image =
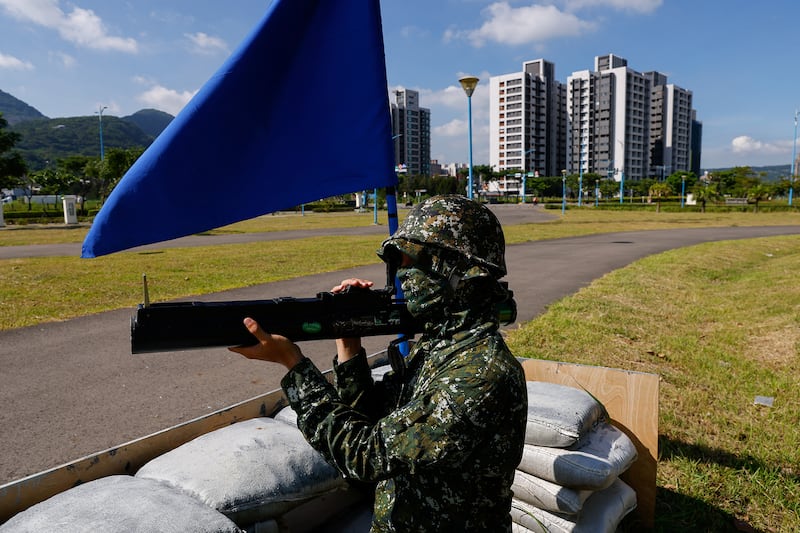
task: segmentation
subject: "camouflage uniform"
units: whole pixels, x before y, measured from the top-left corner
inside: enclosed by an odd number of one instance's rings
[[[388,263],[398,259],[391,247],[413,256],[417,264],[398,273],[410,300],[429,301],[416,311],[427,320],[426,330],[405,361],[380,382],[373,382],[364,352],[343,364],[334,364],[334,385],[329,384],[309,360],[304,360],[288,373],[281,383],[298,417],[298,425],[310,443],[348,478],[376,483],[372,531],[510,531],[511,485],[523,448],[527,399],[523,371],[500,336],[492,302],[498,296],[497,278],[505,274],[502,234],[488,245],[499,249],[499,254],[487,253],[458,234],[457,222],[462,219],[470,223],[476,219],[468,210],[492,212],[470,200],[446,197],[425,202],[383,246],[380,254]],[[424,231],[444,215],[451,219],[432,235],[436,242],[426,242],[416,223],[425,218]],[[421,280],[421,271],[434,281],[428,291],[417,291],[415,284]],[[459,238],[472,248],[458,250]],[[477,229],[495,228],[483,221]],[[476,251],[482,256],[469,256]]]

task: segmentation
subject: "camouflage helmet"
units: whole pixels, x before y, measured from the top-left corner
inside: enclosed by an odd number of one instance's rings
[[[423,249],[435,254],[436,249],[454,252],[466,260],[472,266],[482,267],[498,280],[507,274],[504,256],[505,244],[502,228],[498,219],[486,206],[460,195],[433,196],[412,208],[403,222],[392,236],[384,241],[378,253],[381,258],[388,262],[391,256],[390,248],[401,251],[414,258],[418,258]]]

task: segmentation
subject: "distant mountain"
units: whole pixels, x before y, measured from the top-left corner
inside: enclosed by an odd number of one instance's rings
[[[31,106],[8,93],[0,90],[0,111],[7,122],[11,125],[30,120],[46,119],[47,117]]]
[[[126,117],[122,117],[122,120],[128,121],[135,124],[145,133],[154,138],[158,136],[169,124],[174,118],[172,115],[165,112],[153,109],[144,109]]]
[[[11,95],[0,90],[0,111],[9,124],[9,129],[20,134],[22,138],[15,147],[23,156],[30,170],[39,170],[60,159],[73,155],[100,156],[100,124],[98,116],[71,117],[50,119],[31,106]],[[148,147],[152,142],[166,127],[174,117],[167,113],[153,109],[144,109],[123,118],[107,115],[102,116],[103,140],[104,149],[121,148]]]
[[[781,180],[781,178],[787,178],[791,173],[791,164],[786,164],[784,165],[758,166],[750,166],[751,170],[758,176],[763,176],[764,181],[769,182],[776,182]],[[712,174],[717,171],[721,171],[730,170],[735,167],[706,169],[706,172]]]
[[[39,170],[60,159],[73,155],[82,155],[94,157],[100,157],[100,129],[99,118],[95,116],[32,120],[18,123],[9,129],[20,134],[22,139],[15,145],[28,164],[29,170]],[[154,139],[133,122],[116,117],[104,115],[102,120],[103,142],[105,151],[114,148],[148,147]]]

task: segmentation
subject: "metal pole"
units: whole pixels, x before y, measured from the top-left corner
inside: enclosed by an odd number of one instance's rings
[[[524,204],[525,202],[526,186],[527,176],[527,172],[522,172],[522,192],[521,203]],[[535,149],[529,149],[524,154],[524,159],[527,160],[528,154],[535,153]],[[534,173],[535,171],[535,161],[534,163]],[[524,166],[527,167],[527,164]]]
[[[473,156],[472,133],[472,120],[471,97],[479,81],[478,77],[470,76],[465,76],[459,79],[459,82],[468,98],[468,106],[469,154],[469,171],[467,197],[471,199],[473,198]]]
[[[617,140],[617,144],[621,145],[622,157],[621,175],[620,184],[620,204],[624,204],[624,178],[625,156],[626,156],[625,151],[625,145],[623,141]]]
[[[599,187],[599,180],[596,180],[595,185],[595,207],[599,206],[598,205]]]
[[[471,94],[468,97],[468,120],[469,124],[468,128],[469,132],[469,169],[468,186],[467,197],[472,200],[473,196],[473,155],[472,132],[472,122],[471,99]]]
[[[685,180],[686,176],[682,176],[681,198],[681,208],[683,208],[685,203]]]
[[[98,113],[99,115],[99,129],[100,151],[100,157],[101,161],[104,160],[104,146],[103,139],[102,118],[103,110],[107,109],[107,106],[101,106]]]
[[[583,144],[581,144],[581,151],[579,155],[579,180],[578,203],[579,208],[582,204],[582,197],[583,191],[582,187],[583,169]]]
[[[789,188],[788,205],[792,207],[793,195],[793,184],[796,170],[795,166],[796,154],[797,134],[798,118],[798,112],[797,109],[795,113],[794,124],[793,153],[792,155],[790,183]]]
[[[373,207],[374,214],[374,218],[373,222],[376,226],[378,223],[378,190],[376,187],[373,192],[374,192],[374,209]]]
[[[562,170],[562,216],[565,212],[566,206],[566,170]]]

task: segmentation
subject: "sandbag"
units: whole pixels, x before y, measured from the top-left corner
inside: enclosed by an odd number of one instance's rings
[[[542,510],[520,500],[513,498],[511,511],[512,523],[535,533],[614,533],[622,519],[636,507],[636,493],[626,484],[617,478],[612,485],[604,490],[595,492],[586,501],[580,514],[572,518]]]
[[[237,423],[201,436],[147,463],[135,475],[140,478],[157,480],[183,491],[209,506],[225,514],[241,526],[259,522],[281,515],[290,509],[321,494],[345,485],[342,476],[311,447],[297,428],[270,418],[257,418]]]
[[[524,445],[523,456],[517,469],[562,486],[575,489],[600,490],[609,486],[616,478],[633,464],[637,458],[637,451],[635,445],[626,434],[607,422],[600,422],[588,433],[582,443],[568,448],[557,448],[529,445]]]
[[[592,491],[580,491],[564,487],[519,470],[517,470],[511,487],[514,498],[537,507],[543,510],[573,515],[579,513],[585,502],[593,493]]]
[[[525,444],[549,447],[569,447],[581,441],[591,430],[595,424],[606,416],[605,408],[585,390],[547,382],[527,381],[528,407]]]
[[[232,533],[241,531],[237,525],[224,515],[183,493],[155,481],[122,475],[101,478],[78,486],[58,494],[16,515],[0,526],[2,533],[95,533],[99,532],[158,533]]]

